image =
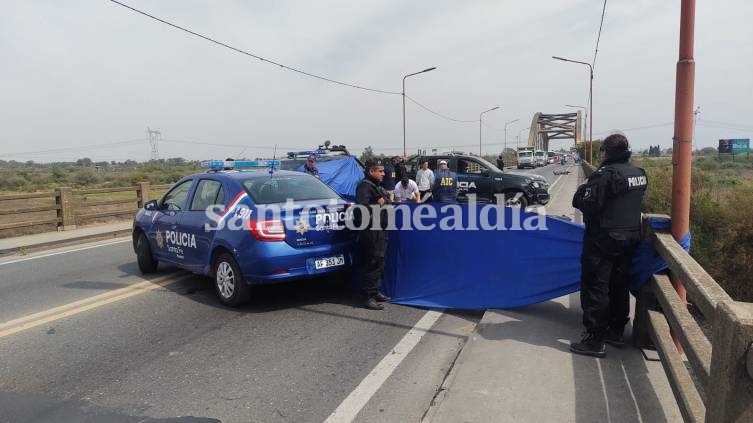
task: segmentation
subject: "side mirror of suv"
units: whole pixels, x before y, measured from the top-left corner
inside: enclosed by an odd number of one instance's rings
[[[157,200],[150,200],[144,204],[144,209],[150,211],[158,210],[158,204]]]

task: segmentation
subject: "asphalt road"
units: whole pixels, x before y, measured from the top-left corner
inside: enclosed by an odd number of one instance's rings
[[[511,173],[518,173],[522,174],[529,173],[536,174],[545,177],[551,186],[561,175],[555,174],[555,171],[559,172],[565,170],[575,171],[575,165],[571,163],[565,165],[553,164],[549,164],[545,166],[533,169],[525,169],[507,168],[503,171]]]
[[[208,279],[167,269],[150,279],[160,283],[145,282],[138,273],[130,243],[123,242],[52,255],[0,261],[0,368],[0,422],[58,422],[65,421],[118,422],[166,421],[173,422],[323,422],[336,410],[347,417],[335,421],[419,421],[481,314],[440,314],[427,333],[410,329],[427,315],[426,310],[390,305],[381,313],[362,309],[356,295],[320,280],[261,288],[252,303],[236,310],[220,306]],[[409,332],[425,334],[409,352],[395,364],[396,346]],[[396,368],[384,378],[384,361]]]
[[[420,309],[391,305],[381,312],[364,310],[355,294],[327,283],[324,279],[260,288],[250,305],[233,310],[220,305],[208,279],[163,267],[147,281],[139,275],[129,241],[85,245],[19,258],[7,258],[0,261],[0,422],[237,422],[420,421],[470,333],[482,315],[478,313],[428,313]],[[551,165],[528,171],[546,177],[552,185],[561,177],[553,173],[563,167]],[[411,329],[428,318],[429,331]],[[406,338],[417,345],[406,350]]]

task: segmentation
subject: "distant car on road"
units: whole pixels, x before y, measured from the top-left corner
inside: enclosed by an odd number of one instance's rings
[[[249,299],[251,285],[287,281],[311,277],[345,269],[352,263],[351,250],[354,234],[346,229],[338,229],[348,217],[348,203],[332,189],[315,177],[301,172],[277,171],[266,167],[268,162],[203,162],[210,170],[180,179],[161,199],[147,202],[137,214],[133,223],[133,246],[141,272],[150,273],[156,270],[159,262],[169,263],[195,273],[212,277],[219,300],[229,306],[240,306]],[[292,208],[288,213],[270,214],[269,207],[285,205],[289,198]]]

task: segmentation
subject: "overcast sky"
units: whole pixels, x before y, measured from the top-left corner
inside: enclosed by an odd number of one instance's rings
[[[280,151],[311,148],[328,139],[360,153],[367,144],[386,154],[402,153],[402,97],[348,88],[309,78],[234,52],[161,24],[106,0],[4,0],[0,23],[0,159],[55,161],[89,157],[95,160],[149,159],[146,126],[162,131],[159,156],[195,159],[270,156],[276,143]],[[552,54],[591,62],[602,9],[602,0],[380,1],[273,1],[123,0],[130,5],[258,55],[329,78],[399,93],[403,75],[433,66],[439,69],[407,79],[407,94],[443,114],[462,120],[478,119],[479,112],[498,105],[502,108],[484,115],[484,153],[496,153],[502,149],[505,121],[521,119],[508,127],[508,145],[514,146],[516,136],[530,125],[535,112],[553,113],[572,112],[565,104],[586,105],[588,90],[587,67],[551,60]],[[655,128],[626,130],[634,149],[671,144],[679,28],[679,0],[610,0],[607,6],[594,83],[594,137],[607,131],[665,124]],[[753,3],[749,0],[698,1],[696,28],[696,104],[701,108],[696,147],[716,146],[718,138],[753,138]],[[457,123],[440,118],[407,103],[407,149],[454,146],[467,151],[477,151],[479,123]],[[557,141],[552,147],[569,147],[573,141]]]

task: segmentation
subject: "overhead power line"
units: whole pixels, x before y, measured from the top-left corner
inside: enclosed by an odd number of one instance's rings
[[[743,128],[739,127],[727,126],[707,123],[698,121],[698,125],[703,127],[714,128],[730,130],[744,132],[753,132],[753,128]]]
[[[475,123],[479,121],[479,119],[467,120],[456,119],[435,111],[420,103],[414,99],[407,95],[405,95],[406,98],[421,108],[441,118],[451,121],[459,123]]]
[[[276,61],[265,58],[250,52],[230,45],[207,36],[170,22],[155,16],[116,0],[109,0],[112,2],[149,18],[205,40],[236,52],[277,66],[281,68],[307,76],[335,84],[362,90],[384,94],[399,95],[403,93],[372,88],[340,81],[327,77],[308,72],[303,70],[286,65]]]
[[[718,125],[724,127],[729,127],[737,129],[746,130],[753,130],[753,126],[742,124],[716,121],[703,119],[699,119],[699,123],[703,123],[709,125],[707,126]]]
[[[627,128],[620,128],[614,129],[624,132],[641,130],[657,128],[669,126],[674,125],[674,122],[663,122],[665,123],[660,123],[642,126]],[[603,131],[595,133],[593,134],[598,135],[609,134],[614,131]]]
[[[120,145],[124,145],[128,144],[132,145],[136,145],[136,143],[142,143],[146,140],[142,138],[133,140],[91,145],[59,148],[11,153],[6,153],[0,154],[0,157],[35,156],[38,155],[53,154],[71,152],[84,151],[89,150],[98,149]]]
[[[600,40],[600,38],[602,31],[604,19],[607,0],[604,0],[601,18],[599,29],[596,42],[593,61],[592,62],[592,68],[595,67],[596,59],[598,52]]]

